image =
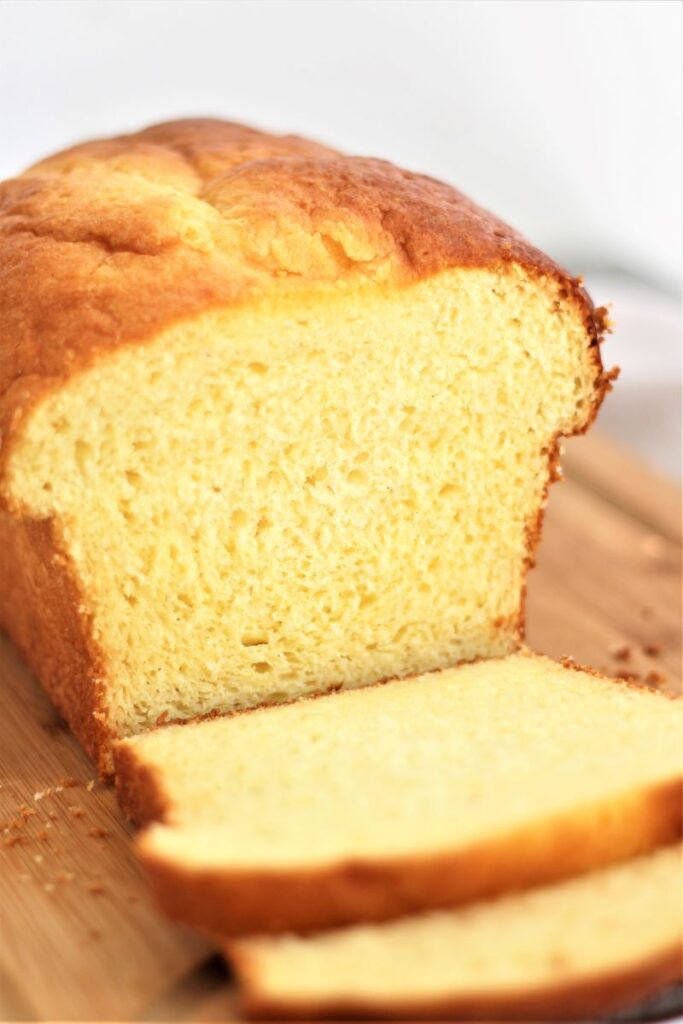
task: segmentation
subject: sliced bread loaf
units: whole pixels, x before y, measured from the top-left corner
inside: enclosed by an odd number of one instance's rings
[[[554,475],[558,436],[586,430],[608,385],[597,346],[605,321],[577,282],[513,231],[448,186],[376,160],[348,157],[304,139],[279,137],[221,121],[195,120],[156,126],[122,138],[92,142],[45,160],[0,190],[0,620],[105,774],[111,768],[111,740],[143,731],[162,718],[181,720],[409,674],[516,649],[520,641],[525,574],[537,543],[546,487]]]
[[[532,1020],[581,1019],[619,1010],[683,976],[683,907],[681,846],[674,845],[626,863],[548,886],[451,911],[431,913],[381,925],[365,925],[305,938],[293,936],[269,937],[231,942],[227,950],[242,988],[245,1008],[251,1016],[305,1019],[339,1018]]]
[[[143,833],[138,845],[161,906],[175,918],[224,934],[313,929],[360,921],[383,920],[409,912],[451,905],[574,874],[639,854],[678,837],[681,831],[682,707],[679,701],[527,653],[238,715],[165,728],[120,743],[115,750],[119,798],[137,821],[163,820]]]

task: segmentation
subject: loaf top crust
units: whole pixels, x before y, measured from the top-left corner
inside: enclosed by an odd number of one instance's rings
[[[508,226],[446,184],[375,159],[344,156],[324,146],[295,136],[276,136],[218,119],[188,119],[153,126],[134,134],[81,144],[40,162],[18,177],[0,184],[0,427],[4,446],[36,399],[106,352],[131,342],[143,342],[176,322],[218,307],[305,290],[359,288],[366,284],[394,287],[457,267],[500,268],[502,274],[515,265],[559,283],[560,297],[577,304],[594,345],[605,327],[604,310],[595,310],[580,284]]]

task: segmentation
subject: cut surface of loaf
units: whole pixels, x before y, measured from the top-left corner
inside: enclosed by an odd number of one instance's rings
[[[0,555],[0,619],[90,752],[108,772],[111,742],[164,721],[236,709],[507,653],[519,644],[525,574],[535,549],[547,484],[554,474],[557,437],[586,429],[608,385],[597,346],[605,321],[576,282],[504,224],[448,186],[375,160],[347,157],[314,143],[215,121],[187,121],[82,146],[49,159],[0,187]]]
[[[114,750],[121,806],[138,822],[161,819],[142,833],[137,846],[160,904],[171,916],[221,934],[310,930],[451,905],[569,875],[642,853],[681,836],[682,702],[528,654],[519,654],[409,679],[185,725],[174,725],[119,743]]]
[[[252,1016],[304,1019],[338,1018],[535,1020],[584,1019],[617,1011],[683,976],[683,907],[681,846],[677,844],[619,865],[551,885],[453,911],[435,912],[381,925],[359,926],[309,937],[284,936],[234,941],[226,948],[241,987],[246,1011]]]

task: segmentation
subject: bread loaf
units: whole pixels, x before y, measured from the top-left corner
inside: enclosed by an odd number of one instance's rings
[[[533,558],[548,481],[553,478],[559,436],[586,430],[608,385],[597,348],[604,322],[578,283],[508,227],[448,186],[377,160],[349,157],[300,138],[278,137],[221,121],[197,120],[158,125],[133,135],[82,145],[46,160],[0,188],[0,620],[104,773],[111,769],[110,743],[166,720],[181,720],[414,673],[515,650],[521,638],[525,573]]]
[[[302,1019],[351,1018],[478,1020],[586,1020],[612,1013],[652,994],[683,976],[682,848],[677,844],[632,861],[561,883],[465,908],[408,918],[385,925],[359,926],[306,938],[287,936],[234,941],[227,947],[249,1016]]]
[[[137,846],[160,906],[174,918],[219,934],[307,931],[449,906],[568,876],[643,853],[681,837],[682,702],[536,656],[520,654],[389,683],[211,720],[166,727],[119,743],[115,749],[119,802],[138,823],[161,820],[142,833]]]

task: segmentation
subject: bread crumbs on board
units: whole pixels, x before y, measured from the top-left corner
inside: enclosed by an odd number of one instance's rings
[[[7,836],[3,839],[3,845],[8,848],[11,848],[17,845],[25,845],[28,840],[24,835],[14,833]]]
[[[95,826],[88,829],[88,835],[94,838],[103,839],[107,838],[111,836],[111,831],[105,828],[97,826]]]
[[[628,682],[636,682],[640,681],[641,677],[639,673],[634,671],[625,670],[621,670],[615,674],[614,678]]]
[[[628,661],[631,657],[631,649],[629,645],[625,644],[620,644],[610,648],[610,653],[613,658],[618,661]]]

